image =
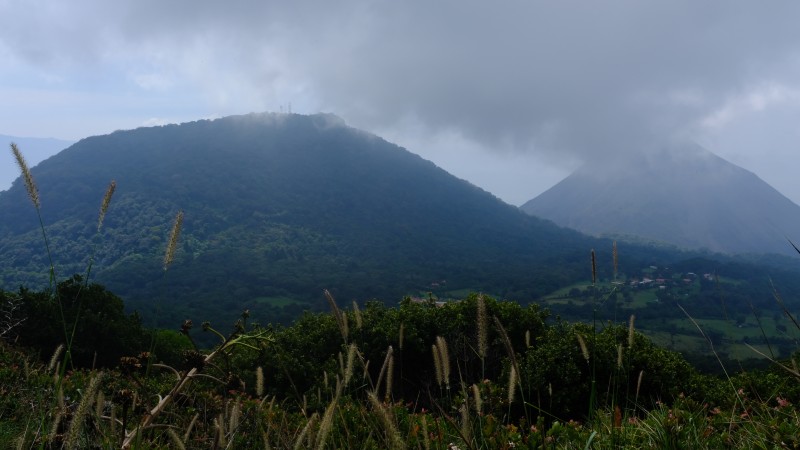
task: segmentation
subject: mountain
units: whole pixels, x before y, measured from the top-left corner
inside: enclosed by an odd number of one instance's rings
[[[31,169],[40,191],[42,216],[59,279],[85,271],[93,254],[92,277],[162,326],[174,326],[187,317],[197,320],[235,317],[247,307],[262,323],[296,317],[303,309],[324,307],[323,289],[330,289],[342,303],[379,298],[394,302],[405,295],[460,295],[468,289],[526,302],[588,275],[588,251],[600,242],[525,214],[475,186],[454,177],[432,163],[378,137],[349,127],[333,115],[254,114],[125,131],[84,139]],[[38,219],[20,178],[8,191],[0,192],[0,211],[11,220],[0,221],[0,287],[5,289],[46,284],[49,264]],[[162,261],[173,218],[180,209],[186,213],[175,262],[164,272]],[[98,208],[107,185],[113,178],[118,185],[99,235],[97,231]]]
[[[5,135],[0,135],[0,142],[3,148],[8,148],[12,142],[25,149],[25,155],[27,163],[32,166],[70,146],[74,142],[59,139],[47,138],[39,138],[17,137]],[[12,162],[11,156],[7,156],[8,163],[0,165],[0,191],[4,190],[9,188],[14,180],[19,176],[19,170],[16,164]]]
[[[786,238],[796,241],[800,234],[800,207],[785,197],[754,174],[725,160],[693,143],[668,147],[659,153],[638,155],[620,163],[584,167],[578,170],[547,191],[521,206],[523,211],[573,229],[599,236],[626,236],[630,238],[670,243],[681,247],[727,253],[794,253]]]

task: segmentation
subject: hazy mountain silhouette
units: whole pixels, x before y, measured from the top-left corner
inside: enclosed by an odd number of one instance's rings
[[[558,224],[595,235],[624,236],[670,243],[682,247],[729,253],[790,253],[794,251],[787,242],[786,237],[800,236],[800,207],[785,197],[754,174],[725,160],[692,143],[671,147],[658,153],[643,155],[624,161],[599,167],[584,166],[544,193],[522,205],[521,209],[530,214],[548,219]]]
[[[413,154],[378,137],[347,126],[333,115],[254,114],[126,131],[84,139],[31,170],[40,190],[42,213],[60,278],[85,271],[93,248],[97,248],[92,275],[136,308],[159,311],[165,326],[176,326],[175,319],[231,316],[248,307],[264,321],[294,315],[312,303],[323,304],[322,289],[329,288],[344,302],[379,298],[395,301],[406,295],[442,294],[452,290],[471,289],[526,302],[588,274],[586,254],[596,241],[524,213]],[[0,212],[12,219],[0,222],[0,272],[4,289],[46,284],[48,264],[38,220],[20,179],[0,196]],[[186,213],[176,261],[164,275],[162,260],[173,216],[181,209]],[[96,236],[97,211],[107,184],[114,178],[118,186],[100,236]]]
[[[25,149],[25,158],[29,166],[33,166],[73,144],[73,142],[65,140],[49,138],[39,138],[17,137],[5,135],[0,135],[0,142],[2,148],[8,149],[11,142],[15,143],[21,148]],[[7,153],[4,159],[4,163],[0,165],[0,191],[8,189],[12,183],[19,175],[19,170],[12,157]]]

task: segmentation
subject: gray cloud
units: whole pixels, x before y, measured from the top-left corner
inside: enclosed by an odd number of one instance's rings
[[[578,160],[593,161],[653,147],[677,135],[708,142],[730,142],[716,137],[740,115],[759,110],[751,100],[769,86],[779,86],[783,93],[798,89],[800,29],[796,25],[800,4],[789,2],[759,5],[741,1],[598,2],[358,1],[325,2],[239,1],[235,2],[157,1],[104,2],[87,0],[64,6],[59,2],[44,2],[45,7],[35,9],[18,0],[0,5],[0,15],[16,18],[0,29],[0,46],[27,65],[56,73],[101,69],[123,78],[129,87],[170,97],[177,90],[203,98],[206,109],[197,115],[269,109],[292,102],[298,112],[328,111],[341,115],[351,124],[373,130],[395,130],[400,142],[443,145],[443,136],[458,136],[451,144],[467,142],[498,154],[524,153],[564,168]],[[799,103],[796,95],[765,101]],[[418,134],[404,139],[403,132]]]

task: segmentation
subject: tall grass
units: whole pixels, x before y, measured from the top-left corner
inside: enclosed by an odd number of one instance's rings
[[[385,382],[394,371],[386,361],[383,378],[365,390],[356,381],[357,366],[367,366],[359,357],[361,343],[353,341],[342,347],[342,356],[336,383],[323,407],[296,409],[265,394],[264,387],[236,388],[236,394],[223,394],[226,360],[239,350],[258,351],[258,340],[229,335],[223,345],[194,363],[194,368],[144,376],[142,372],[87,372],[69,377],[63,385],[61,399],[78,398],[77,416],[67,413],[69,400],[51,410],[63,412],[53,416],[47,434],[76,444],[78,448],[101,445],[105,448],[239,448],[395,448],[465,449],[472,448],[720,448],[759,448],[759,438],[769,447],[796,442],[793,432],[800,429],[795,408],[780,397],[762,401],[744,397],[726,412],[686,397],[645,410],[630,391],[632,410],[621,403],[602,406],[585,422],[551,417],[543,410],[526,417],[514,417],[507,413],[496,415],[496,395],[504,396],[503,403],[527,407],[520,395],[526,391],[518,376],[526,372],[522,365],[518,374],[508,353],[503,358],[508,367],[507,377],[472,384],[455,394],[452,406],[442,403],[443,409],[423,410],[407,399],[396,401],[385,393]],[[643,337],[636,335],[630,319],[626,334],[616,333],[624,353],[612,362],[621,383],[630,357]],[[147,391],[162,392],[158,403],[141,411],[150,399],[133,396],[127,399],[114,392],[121,383],[152,384]],[[210,392],[219,397],[215,406],[201,407]],[[32,371],[46,373],[45,365]],[[363,326],[373,329],[366,316]],[[29,432],[25,447],[32,445]],[[436,338],[429,345],[441,345]],[[262,368],[260,377],[269,378]],[[115,440],[124,432],[124,441]],[[584,361],[579,349],[576,356]],[[637,371],[634,380],[644,372]]]
[[[67,322],[64,315],[63,306],[59,293],[57,285],[57,281],[56,270],[50,247],[50,243],[42,216],[39,191],[32,174],[22,153],[19,149],[16,144],[12,142],[10,146],[13,156],[21,172],[21,176],[24,182],[28,196],[35,209],[39,224],[49,264],[48,270],[49,292],[53,299],[57,304],[65,340],[69,344],[71,340],[67,330]],[[71,346],[67,345],[66,352],[66,362],[69,363],[71,352]]]

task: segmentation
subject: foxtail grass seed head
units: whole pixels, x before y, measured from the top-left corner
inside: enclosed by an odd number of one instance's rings
[[[353,307],[353,310],[354,316],[356,323],[356,329],[359,330],[362,328],[362,317],[358,304],[354,299],[352,303]]]
[[[394,364],[394,359],[393,355],[389,355],[388,365],[387,370],[386,376],[385,393],[385,397],[384,397],[387,402],[391,399],[393,382]]]
[[[40,202],[38,190],[29,168],[22,154],[15,143],[11,143],[11,149],[17,164],[20,169],[29,197],[37,210],[40,208]]]
[[[332,424],[335,411],[338,400],[338,397],[333,399],[326,409],[325,413],[324,413],[316,439],[316,446],[317,450],[322,450],[325,448],[328,435],[331,429]]]
[[[214,419],[213,423],[216,430],[217,439],[215,448],[227,448],[227,438],[225,430],[224,422],[224,418],[222,413],[220,413],[217,418]]]
[[[111,200],[116,188],[116,181],[112,180],[107,189],[102,201],[98,219],[98,223],[97,230],[100,231]]]
[[[629,319],[628,338],[628,347],[629,349],[633,347],[634,340],[635,334],[635,330],[634,326],[635,320],[635,315],[632,314]]]
[[[263,396],[264,388],[264,378],[263,369],[260,365],[256,370],[256,394],[259,398]]]
[[[373,390],[377,393],[383,380],[383,378],[386,374],[386,372],[389,367],[389,363],[393,356],[393,347],[390,345],[387,350],[387,353],[378,376],[378,379]]]
[[[65,410],[65,405],[63,391],[63,386],[58,385],[57,398],[57,407],[51,427],[50,435],[55,437],[58,433],[59,429]]]
[[[596,285],[597,276],[596,259],[596,255],[594,249],[592,249],[591,252],[591,267],[592,281],[592,285]]]
[[[65,407],[65,400],[64,396],[63,387],[59,385],[57,393],[57,404],[60,409],[66,408]]]
[[[638,398],[642,382],[644,371],[645,370],[640,370],[638,377],[636,388],[635,397],[635,403],[638,402]]]
[[[241,415],[241,405],[239,401],[235,400],[232,405],[229,413],[228,434],[233,434],[235,430],[239,427],[239,422]]]
[[[576,334],[577,339],[581,350],[581,352],[585,360],[589,363],[590,356],[588,348],[586,343],[582,335],[580,334]]]
[[[306,438],[309,434],[309,431],[315,426],[317,421],[319,417],[318,413],[314,412],[308,420],[306,424],[298,436],[295,442],[294,449],[296,450],[300,450],[307,447],[305,443]]]
[[[508,402],[513,403],[515,398],[515,394],[517,381],[517,374],[515,369],[513,365],[511,365],[509,370],[508,387],[507,386],[508,392]]]
[[[346,362],[344,370],[343,379],[343,385],[347,386],[353,374],[356,352],[357,352],[356,343],[351,343],[348,348]]]
[[[369,367],[370,361],[367,360],[367,361],[363,363],[363,369],[362,380],[367,380],[367,379],[369,375]]]
[[[435,370],[437,384],[441,387],[444,381],[443,371],[442,369],[441,358],[439,350],[437,345],[433,343],[432,348],[432,354]]]
[[[505,329],[497,316],[492,316],[497,330],[501,338],[505,348],[511,360],[512,365],[517,369],[517,373],[519,372],[518,368],[519,368],[518,362],[512,345],[509,337]]]
[[[530,330],[526,330],[525,335],[525,342],[526,348],[530,348],[531,346],[531,334]]]
[[[95,404],[95,415],[97,419],[102,418],[105,407],[105,397],[101,389],[97,394]]]
[[[471,442],[471,429],[469,417],[469,406],[466,400],[465,400],[460,407],[459,410],[461,421],[461,434],[466,442]]]
[[[165,254],[163,267],[165,272],[169,266],[173,261],[175,254],[179,237],[181,232],[184,215],[183,211],[179,211],[176,215],[170,235],[167,248]]]
[[[63,408],[59,408],[54,414],[53,421],[50,426],[50,437],[54,438],[59,435],[59,431],[64,414]]]
[[[59,360],[54,367],[53,374],[53,380],[55,384],[58,384],[60,379],[60,371],[61,365]]]
[[[89,383],[89,384],[83,392],[81,400],[75,413],[74,414],[70,424],[65,445],[65,448],[70,449],[77,448],[80,434],[86,416],[91,406],[95,401],[99,386],[104,374],[100,371]]]
[[[405,447],[398,429],[390,412],[378,399],[373,392],[368,393],[368,398],[372,406],[384,428],[389,446],[390,449],[400,449]]]
[[[476,384],[472,384],[471,389],[473,394],[474,402],[474,408],[477,415],[480,416],[482,413],[482,399],[479,386]]]
[[[623,359],[623,348],[622,344],[618,344],[617,349],[617,368],[621,370]]]
[[[185,450],[186,447],[180,437],[174,429],[168,427],[167,432],[167,433],[173,445],[179,450]]]
[[[478,354],[481,359],[486,357],[488,346],[488,321],[484,296],[480,294],[477,299],[477,334]]]
[[[183,436],[183,440],[184,442],[188,441],[191,435],[191,433],[200,416],[200,413],[195,413],[186,429]],[[112,413],[114,411],[113,407],[112,409]],[[112,424],[114,423],[112,420]]]
[[[443,383],[449,388],[450,384],[449,382],[451,373],[449,353],[448,346],[445,338],[441,336],[437,336],[437,346],[439,350],[442,369]]]
[[[61,355],[64,349],[64,345],[60,344],[55,350],[49,362],[47,370],[49,372],[53,371],[57,366]]]

